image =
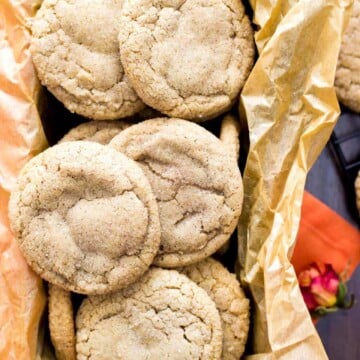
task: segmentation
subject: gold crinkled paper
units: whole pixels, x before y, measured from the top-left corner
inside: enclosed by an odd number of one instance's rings
[[[295,242],[306,175],[327,141],[339,114],[338,104],[332,87],[342,31],[351,7],[351,0],[251,0],[254,13],[253,21],[259,27],[255,36],[259,57],[242,93],[243,110],[247,117],[250,136],[250,150],[244,175],[245,203],[238,230],[240,243],[239,258],[242,281],[248,286],[253,298],[254,328],[250,335],[251,351],[250,359],[327,359],[326,355],[302,299],[294,270],[288,261]],[[7,209],[9,194],[19,171],[26,161],[47,146],[40,120],[38,104],[40,87],[29,54],[29,34],[25,26],[25,20],[33,15],[42,0],[0,0],[0,256],[0,360],[37,360],[51,358],[46,356],[35,355],[41,318],[46,300],[41,281],[29,268],[20,253],[9,228]]]
[[[250,336],[253,355],[248,355],[247,359],[313,359],[328,359],[304,303],[290,259],[299,225],[301,205],[306,175],[328,140],[339,115],[339,109],[333,85],[337,60],[343,28],[351,9],[352,1],[320,0],[280,1],[252,1],[256,21],[261,28],[255,37],[260,55],[243,90],[241,97],[249,128],[250,148],[244,175],[244,206],[238,228],[239,246],[239,258],[242,280],[250,289],[253,299],[253,330]]]

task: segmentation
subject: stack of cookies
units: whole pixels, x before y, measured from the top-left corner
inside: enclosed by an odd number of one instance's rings
[[[71,111],[96,120],[83,124],[72,130],[57,144],[32,159],[23,169],[10,199],[9,216],[13,231],[28,263],[49,285],[49,321],[51,336],[58,359],[239,359],[244,351],[249,324],[249,302],[235,277],[210,256],[225,245],[237,226],[243,202],[242,178],[237,163],[239,147],[238,124],[230,114],[223,118],[220,139],[195,122],[213,118],[226,111],[233,105],[250,70],[253,60],[252,31],[242,5],[234,0],[188,1],[45,0],[32,23],[32,55],[41,81]],[[134,124],[127,119],[144,108],[145,104],[166,115]],[[75,326],[70,292],[86,295],[77,313]],[[115,121],[127,117],[126,121]]]
[[[219,263],[209,257],[226,243],[236,227],[242,206],[242,183],[235,152],[238,147],[235,119],[228,115],[223,121],[221,135],[225,143],[197,124],[182,119],[156,118],[133,125],[117,122],[90,122],[73,129],[57,144],[32,159],[23,169],[11,197],[9,213],[12,227],[24,255],[31,267],[49,283],[49,321],[52,340],[59,359],[113,359],[136,355],[140,359],[157,357],[187,359],[238,359],[244,350],[249,324],[249,304],[236,278]],[[75,332],[70,291],[88,295],[77,314]]]

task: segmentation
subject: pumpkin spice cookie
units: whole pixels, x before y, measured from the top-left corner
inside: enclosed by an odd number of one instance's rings
[[[234,160],[237,162],[239,158],[240,146],[239,133],[240,135],[240,123],[233,114],[227,114],[222,120],[221,124],[220,135],[220,139],[228,149],[229,153],[233,156]]]
[[[215,252],[228,240],[235,228],[241,212],[243,196],[242,179],[238,168],[224,144],[215,136],[197,124],[179,119],[158,118],[145,121],[124,130],[111,141],[109,145],[134,160],[139,164],[148,178],[156,197],[158,203],[161,227],[161,243],[159,252],[154,261],[156,265],[167,267],[174,267],[186,265],[202,260]]]
[[[249,329],[249,302],[240,286],[234,274],[232,274],[219,262],[211,258],[208,258],[198,263],[177,270],[186,275],[199,286],[204,289],[214,302],[220,314],[224,336],[223,341],[222,360],[239,360],[244,351]]]
[[[77,338],[76,350],[78,360],[120,359],[125,360],[157,360],[161,359],[184,360],[215,360],[221,358],[222,336],[220,317],[215,305],[206,292],[186,277],[176,271],[157,268],[151,268],[139,281],[116,293],[106,296],[96,296],[90,297],[83,301],[76,318]]]
[[[55,285],[48,283],[48,306],[49,312],[48,316],[49,320],[49,326],[51,341],[55,350],[57,360],[76,360],[75,349],[75,331],[73,306],[71,300],[71,293]]]
[[[353,12],[350,18],[348,26],[343,37],[336,71],[335,84],[336,91],[339,101],[352,110],[356,112],[360,112],[360,64],[359,60],[360,54],[360,0],[354,0]]]
[[[124,2],[121,17],[122,23],[119,36],[121,59],[125,71],[133,87],[146,104],[169,116],[198,121],[213,118],[229,109],[238,97],[240,91],[252,68],[254,56],[253,32],[241,2],[237,0],[214,0],[210,2],[201,0],[181,0],[167,1],[136,0]]]
[[[239,137],[240,131],[240,124],[234,115],[228,114],[223,117],[221,124],[220,135],[220,139],[227,148],[229,152],[229,159],[233,158],[233,161],[237,164],[239,159],[240,149],[240,141]],[[223,254],[227,252],[229,248],[230,244],[230,239],[216,252],[219,254]]]
[[[46,150],[31,160],[23,169],[18,180],[16,189],[12,192],[9,207],[9,215],[13,232],[24,255],[31,267],[44,279],[68,290],[86,294],[99,294],[114,291],[133,282],[147,270],[159,248],[160,234],[158,211],[156,201],[148,181],[137,164],[115,150],[93,142],[78,141],[62,143]]]
[[[123,130],[132,125],[123,121],[91,121],[79,125],[68,132],[59,142],[60,143],[70,141],[74,141],[83,140],[95,142],[105,145],[109,143],[112,139],[114,137]]]
[[[123,0],[44,0],[34,19],[30,23],[32,35],[31,48],[32,58],[40,80],[59,101],[70,111],[95,120],[109,120],[127,117],[141,110],[145,106],[130,85],[125,75],[121,64],[119,55],[118,34],[120,26],[119,21]]]

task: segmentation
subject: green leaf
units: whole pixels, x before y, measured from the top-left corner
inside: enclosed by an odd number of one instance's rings
[[[344,282],[340,282],[339,284],[337,296],[337,303],[339,306],[343,304],[345,299],[345,297],[347,293],[347,287],[345,283]]]
[[[339,310],[339,308],[335,306],[327,308],[327,307],[320,306],[318,307],[311,313],[317,317],[322,317],[328,314],[333,313]]]
[[[341,281],[339,284],[337,296],[337,299],[336,306],[342,309],[349,309],[353,306],[355,302],[355,298],[354,294],[351,294],[349,299],[348,300],[347,288],[346,283]]]

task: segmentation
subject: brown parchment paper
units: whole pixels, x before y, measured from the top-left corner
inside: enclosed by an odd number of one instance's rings
[[[244,175],[244,206],[238,229],[241,278],[249,287],[253,298],[253,330],[250,336],[253,353],[247,359],[328,359],[303,301],[294,270],[289,261],[295,241],[299,223],[300,211],[306,175],[326,143],[339,115],[339,109],[333,86],[336,64],[344,23],[349,14],[352,1],[330,0],[301,0],[297,1],[259,0],[251,1],[254,11],[254,18],[260,29],[255,37],[260,55],[242,93],[241,99],[248,123],[250,140],[250,148]]]
[[[45,137],[40,124],[40,120],[36,102],[40,87],[36,78],[28,49],[29,35],[24,26],[24,18],[33,14],[39,1],[20,1],[0,0],[0,359],[7,360],[30,360],[35,358],[38,329],[40,319],[45,303],[45,298],[40,279],[31,271],[20,253],[9,229],[7,211],[9,195],[17,175],[22,166],[35,154],[43,149],[46,144]]]

